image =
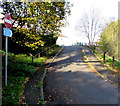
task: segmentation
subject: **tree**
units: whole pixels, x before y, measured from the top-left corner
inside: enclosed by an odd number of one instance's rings
[[[118,59],[120,59],[120,20],[118,20],[118,35],[117,40],[118,38],[117,42],[118,40]]]
[[[102,28],[102,25],[98,18],[97,12],[94,10],[93,10],[88,13],[84,13],[81,19],[80,24],[80,29],[83,34],[88,38],[89,42],[89,44],[91,44],[92,45],[95,39],[95,38],[100,32]]]
[[[99,40],[98,45],[100,49],[104,52],[103,55],[103,61],[105,64],[105,55],[108,51],[108,40],[106,35],[103,34],[105,33],[102,33]]]
[[[103,30],[103,31],[100,36],[99,43],[98,41],[99,46],[105,53],[108,52],[110,56],[111,55],[113,58],[113,62],[112,66],[114,67],[114,59],[115,57],[118,58],[118,19],[117,21],[113,21],[108,24]]]
[[[66,16],[66,14],[70,12],[70,10],[68,6],[66,6],[70,4],[69,3],[61,2],[27,2],[29,3],[21,2],[6,2],[3,4],[4,8],[4,14],[9,12],[10,13],[13,20],[13,29],[12,27],[13,33],[14,33],[12,38],[10,39],[14,42],[20,45],[21,46],[30,48],[31,50],[35,50],[42,46],[49,45],[49,46],[55,44],[57,39],[57,36],[60,31],[60,27],[64,25],[63,21],[61,20],[65,20]]]

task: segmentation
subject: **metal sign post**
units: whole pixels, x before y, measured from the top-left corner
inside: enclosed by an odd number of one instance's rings
[[[12,26],[12,20],[9,13],[7,13],[6,15],[5,13],[4,23],[6,27],[5,29],[4,27],[4,35],[6,36],[5,49],[6,50],[5,57],[5,86],[7,86],[7,73],[8,59],[8,37],[11,37],[12,35],[12,31],[10,30]]]
[[[12,31],[11,30],[7,28],[3,28],[4,32],[5,37],[6,35],[5,48],[6,51],[5,56],[5,86],[7,86],[7,73],[8,59],[8,37],[12,37]]]
[[[5,45],[6,49],[4,50],[6,50],[5,59],[5,86],[7,86],[7,72],[8,60],[8,37],[6,35],[6,40]]]

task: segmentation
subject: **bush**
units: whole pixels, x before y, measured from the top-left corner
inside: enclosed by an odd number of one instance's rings
[[[20,63],[22,63],[31,64],[32,62],[32,58],[29,56],[25,55],[21,54],[23,55],[16,55],[16,61]]]
[[[19,98],[23,95],[19,92],[22,91],[22,89],[23,89],[21,85],[23,84],[25,77],[20,77],[22,76],[15,77],[9,76],[8,79],[8,86],[3,88],[3,98],[2,99],[3,105],[9,105],[18,104],[19,102]]]
[[[45,62],[46,58],[44,57],[40,57],[42,58],[35,58],[33,64],[35,67],[39,67],[41,64]]]
[[[18,63],[15,64],[11,62],[9,62],[8,65],[8,74],[14,76],[12,75],[17,76],[26,76],[26,77],[34,75],[35,71],[35,67],[31,65]],[[9,72],[9,70],[10,70],[10,71]]]

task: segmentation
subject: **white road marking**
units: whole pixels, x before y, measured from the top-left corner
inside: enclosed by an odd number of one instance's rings
[[[12,21],[8,20],[9,19],[4,19],[4,21],[10,24],[12,24]]]

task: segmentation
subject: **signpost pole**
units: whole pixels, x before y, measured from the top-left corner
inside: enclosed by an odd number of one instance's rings
[[[10,30],[12,26],[12,20],[9,13],[7,14],[5,14],[4,21],[4,23],[6,27],[4,30],[4,35],[6,36],[5,49],[6,47],[5,61],[5,86],[7,86],[7,73],[8,59],[8,37],[11,37],[12,35],[12,31]]]
[[[8,61],[7,63],[8,57],[8,37],[6,35],[6,40],[5,44],[6,42],[5,46],[6,44],[6,48],[5,61],[5,86],[7,86],[7,71]]]

